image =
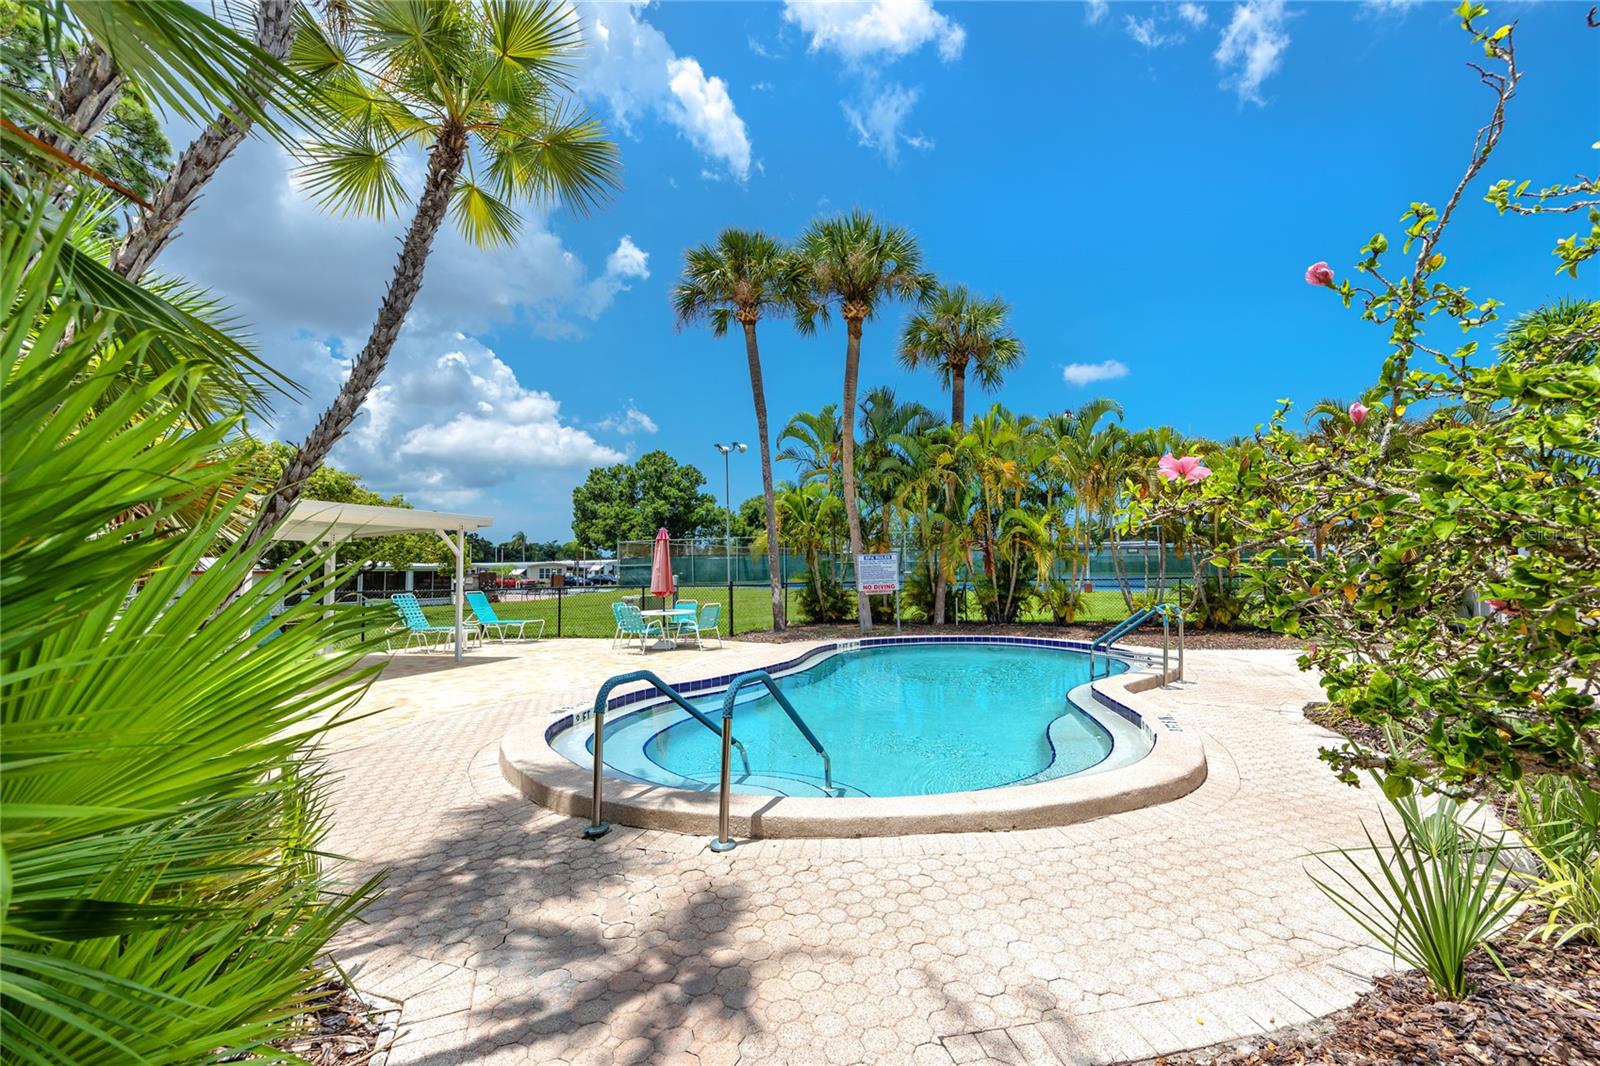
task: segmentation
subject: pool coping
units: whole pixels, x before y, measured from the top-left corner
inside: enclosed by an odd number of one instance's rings
[[[1147,694],[1177,677],[1121,657],[1128,671],[1089,683],[1096,702],[1146,730],[1154,744],[1141,760],[1121,768],[1002,788],[906,797],[830,798],[731,795],[730,832],[739,839],[824,837],[846,838],[1027,829],[1064,825],[1165,803],[1190,793],[1206,780],[1207,766],[1202,742]],[[502,774],[524,797],[563,815],[591,817],[592,773],[561,756],[549,745],[549,737],[593,715],[589,709],[576,709],[558,715],[554,721],[516,725],[500,740],[499,761]],[[686,790],[606,775],[602,814],[605,821],[647,829],[709,835],[717,833],[719,794]],[[1087,642],[1037,638],[917,636],[827,642],[765,669],[776,675],[815,658],[870,647],[939,643],[988,643],[1087,652]],[[738,673],[673,685],[685,696],[725,687]],[[652,687],[618,694],[607,701],[607,712],[659,697]]]

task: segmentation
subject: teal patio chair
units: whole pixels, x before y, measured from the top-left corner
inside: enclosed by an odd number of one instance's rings
[[[491,630],[498,630],[497,635],[501,643],[505,643],[507,631],[514,629],[517,640],[526,639],[525,629],[528,624],[537,624],[536,640],[542,638],[545,622],[544,618],[520,619],[500,619],[485,593],[480,590],[466,593],[466,603],[473,617],[481,631],[486,634]]]
[[[629,603],[617,602],[612,605],[613,612],[617,627],[613,639],[613,648],[620,641],[626,640],[630,642],[635,638],[639,640],[641,653],[646,652],[645,641],[652,637],[660,638],[665,635],[662,626],[652,620],[644,619],[638,606]]]
[[[671,609],[674,613],[668,616],[664,620],[675,635],[681,630],[692,633],[692,623],[699,607],[698,600],[680,599],[673,603]]]
[[[428,621],[414,593],[397,593],[389,599],[400,615],[400,621],[389,628],[386,638],[386,650],[391,639],[401,631],[405,633],[407,650],[419,644],[425,651],[432,647],[434,638],[438,636],[441,647],[445,638],[454,636],[454,626],[436,626]]]
[[[679,636],[694,636],[697,648],[703,648],[703,639],[706,634],[716,635],[719,648],[723,646],[723,639],[720,630],[720,603],[710,603],[700,608],[697,614],[685,619],[673,619],[676,629]]]

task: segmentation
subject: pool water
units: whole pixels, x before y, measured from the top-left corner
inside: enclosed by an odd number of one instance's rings
[[[871,647],[830,657],[809,668],[779,679],[779,686],[831,755],[834,796],[909,796],[999,787],[1068,775],[1096,766],[1112,752],[1113,740],[1106,728],[1068,699],[1068,692],[1089,681],[1089,659],[1082,653],[1042,647],[948,643]],[[607,721],[605,760],[612,769],[640,779],[687,788],[716,788],[720,771],[720,736],[669,703],[664,707]],[[737,753],[733,757],[733,791],[777,795],[825,795],[821,759],[763,687],[746,688],[734,710],[733,733],[748,753],[750,769],[747,774]],[[722,695],[690,700],[720,727]]]

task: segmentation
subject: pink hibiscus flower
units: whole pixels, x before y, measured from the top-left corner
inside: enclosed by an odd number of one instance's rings
[[[1187,455],[1176,459],[1171,453],[1167,453],[1158,462],[1158,472],[1165,481],[1175,481],[1181,478],[1191,484],[1201,482],[1213,473],[1198,457]]]
[[[1319,261],[1308,267],[1305,273],[1305,280],[1308,285],[1334,288],[1334,273],[1328,263],[1324,261]]]

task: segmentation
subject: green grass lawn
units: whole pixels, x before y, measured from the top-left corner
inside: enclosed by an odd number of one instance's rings
[[[570,590],[559,599],[559,633],[558,628],[558,601],[554,598],[534,600],[500,600],[493,605],[499,617],[512,620],[544,618],[544,636],[607,638],[614,634],[612,605],[620,600],[637,602],[639,590],[631,587]],[[770,593],[766,587],[735,587],[732,620],[738,634],[771,630],[772,620]],[[1090,624],[1118,621],[1128,615],[1121,593],[1113,589],[1087,593],[1076,621]],[[724,635],[734,635],[729,628],[728,591],[726,587],[681,589],[680,600],[693,599],[703,605],[715,602],[723,605],[722,628]],[[447,625],[454,619],[450,605],[424,607],[425,614],[434,624]],[[1025,610],[1017,620],[1024,622],[1050,623],[1050,616],[1041,609]],[[791,586],[789,600],[790,615],[798,625],[806,621],[799,613],[797,590]],[[983,621],[974,599],[969,598],[962,622]],[[891,598],[879,598],[878,617],[885,621],[893,619]],[[381,640],[381,634],[369,631],[368,641]]]
[[[597,588],[569,591],[559,600],[560,624],[559,635],[565,637],[611,637],[616,629],[611,606],[620,600],[638,603],[638,588]],[[772,629],[771,591],[764,587],[735,587],[731,618],[739,633]],[[506,619],[545,619],[544,635],[551,638],[558,635],[558,600],[550,598],[530,601],[500,600],[493,605],[497,616]],[[703,605],[715,602],[722,605],[722,633],[730,636],[728,590],[724,588],[694,588],[681,591],[680,600],[693,599]],[[429,621],[448,625],[453,619],[453,610],[448,604],[424,608]]]

